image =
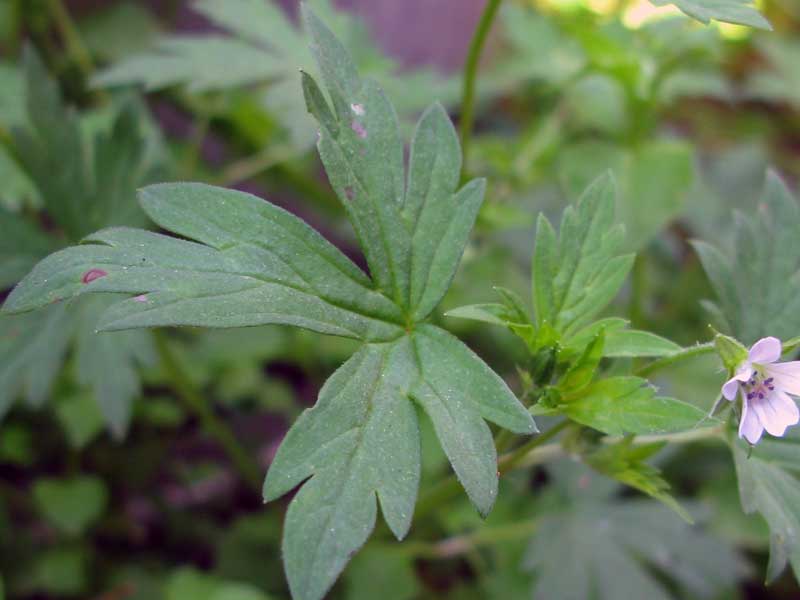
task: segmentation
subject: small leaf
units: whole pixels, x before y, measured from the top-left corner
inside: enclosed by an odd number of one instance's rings
[[[772,26],[753,5],[752,0],[649,0],[656,6],[664,6],[672,3],[688,16],[708,25],[711,19],[734,24],[743,25],[765,30],[772,30]]]
[[[33,496],[39,509],[51,523],[66,534],[75,536],[83,533],[104,511],[107,501],[107,492],[103,482],[99,478],[88,476],[83,476],[70,479],[41,479],[36,481],[33,488]]]
[[[445,316],[477,321],[495,325],[505,326],[511,322],[507,307],[502,304],[490,303],[478,304],[464,306],[453,309],[446,312]]]
[[[568,335],[575,332],[610,303],[619,290],[632,265],[633,255],[614,256],[622,241],[623,229],[613,224],[616,188],[610,174],[595,181],[584,193],[576,206],[570,206],[565,210],[557,244],[552,228],[542,216],[537,227],[537,246],[534,256],[534,294],[537,324],[550,323],[560,332]]]
[[[645,380],[635,377],[612,377],[594,383],[580,392],[576,398],[566,398],[560,407],[571,418],[583,424],[611,435],[662,433],[684,430],[697,427],[708,417],[703,411],[692,405],[673,398],[657,397],[655,390]]]

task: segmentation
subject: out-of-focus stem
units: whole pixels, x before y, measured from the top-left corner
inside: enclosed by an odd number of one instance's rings
[[[174,391],[189,411],[193,413],[199,419],[202,429],[219,443],[244,481],[260,495],[262,478],[260,466],[252,459],[250,454],[239,442],[230,428],[215,413],[187,376],[169,345],[165,335],[162,331],[156,330],[154,334],[155,342],[161,363],[169,379]]]
[[[499,8],[501,0],[488,0],[476,29],[471,40],[464,68],[463,77],[461,106],[459,127],[463,157],[463,170],[466,171],[469,150],[474,122],[476,78],[481,55],[487,37]]]
[[[50,12],[62,38],[67,50],[86,77],[91,75],[94,69],[94,65],[90,52],[83,42],[80,34],[62,0],[48,0],[48,4]]]

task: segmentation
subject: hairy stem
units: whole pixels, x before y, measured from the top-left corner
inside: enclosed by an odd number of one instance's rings
[[[552,427],[545,432],[531,439],[527,442],[514,450],[500,457],[498,461],[498,469],[501,475],[515,468],[531,451],[552,439],[565,428],[570,424],[570,420],[565,419]]]
[[[181,366],[170,346],[165,335],[162,331],[157,330],[153,332],[160,361],[170,381],[174,391],[189,411],[199,419],[202,429],[219,443],[244,481],[260,495],[261,490],[262,476],[260,467],[251,457],[250,453],[240,444],[235,435],[225,422],[220,419],[193,384]]]
[[[459,127],[463,157],[463,170],[466,171],[470,143],[474,121],[475,101],[475,93],[477,70],[483,48],[501,2],[501,0],[488,0],[476,29],[471,40],[464,68],[463,77],[461,106]]]
[[[687,359],[714,353],[715,349],[713,342],[709,342],[704,344],[699,344],[682,350],[654,361],[636,370],[634,374],[638,376],[644,377],[662,369]]]

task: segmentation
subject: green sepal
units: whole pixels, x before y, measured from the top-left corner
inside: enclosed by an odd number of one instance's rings
[[[739,366],[748,359],[748,350],[735,338],[718,333],[715,334],[714,341],[714,345],[718,355],[729,373],[735,373]]]

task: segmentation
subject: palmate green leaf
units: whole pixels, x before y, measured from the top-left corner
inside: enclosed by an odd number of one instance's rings
[[[800,329],[800,297],[797,293],[797,283],[800,277],[800,239],[797,235],[800,225],[800,210],[795,199],[777,175],[770,171],[757,213],[749,216],[737,214],[734,235],[734,252],[727,256],[711,245],[701,241],[692,242],[717,296],[717,303],[709,306],[723,326],[739,340],[748,345],[765,336],[772,335],[783,337]]]
[[[636,377],[620,376],[600,380],[583,389],[573,397],[565,397],[558,406],[566,415],[578,422],[611,435],[662,433],[691,429],[703,425],[708,418],[704,412],[695,406],[673,398],[656,396],[656,391],[646,380]]]
[[[771,25],[753,5],[752,0],[649,0],[656,6],[664,6],[670,4],[674,5],[687,15],[705,24],[713,20],[742,25],[750,26],[759,29],[772,30]]]
[[[315,407],[301,415],[279,448],[264,485],[265,500],[276,499],[310,476],[290,506],[285,526],[283,548],[287,573],[294,598],[322,598],[351,556],[365,542],[374,526],[379,500],[386,522],[397,537],[404,538],[410,526],[420,474],[419,426],[411,399],[421,405],[430,417],[443,448],[475,506],[485,515],[491,508],[497,493],[496,455],[491,433],[483,418],[520,433],[533,432],[533,421],[497,375],[455,338],[434,326],[424,325],[418,332],[387,344],[367,344],[328,380]]]
[[[83,243],[46,257],[11,293],[4,306],[5,312],[24,312],[87,293],[125,293],[134,296],[113,304],[99,316],[98,329],[126,329],[167,325],[226,327],[279,323],[361,340],[363,346],[327,381],[314,408],[302,414],[281,445],[265,482],[264,497],[273,500],[303,482],[288,511],[283,537],[284,563],[295,598],[319,600],[373,529],[379,504],[390,529],[401,539],[410,526],[420,475],[417,405],[426,410],[447,457],[479,513],[488,514],[497,494],[497,460],[487,420],[518,433],[536,432],[534,420],[501,379],[455,337],[421,321],[432,311],[452,280],[483,196],[483,181],[470,182],[457,192],[461,155],[451,121],[437,104],[423,114],[413,139],[408,178],[404,172],[403,151],[392,106],[375,84],[361,79],[343,47],[319,19],[303,9],[332,106],[310,76],[303,77],[307,106],[320,122],[320,150],[330,181],[346,206],[370,266],[371,279],[310,227],[289,213],[248,194],[197,184],[163,184],[144,188],[139,200],[152,221],[186,240],[119,226],[89,235]]]
[[[540,326],[546,322],[566,337],[588,323],[592,317],[605,308],[618,292],[633,263],[633,254],[616,255],[623,239],[623,227],[614,224],[615,186],[611,175],[604,175],[588,187],[575,206],[568,207],[564,212],[559,236],[544,216],[540,216],[537,225],[537,238],[533,262],[533,294],[536,319]]]
[[[796,433],[787,440],[768,440],[751,451],[745,443],[739,440],[730,440],[739,486],[739,495],[744,512],[750,514],[758,512],[766,521],[770,530],[770,555],[766,578],[767,583],[774,581],[790,561],[796,578],[800,581],[800,481],[797,476],[797,467],[800,457],[800,444]]]
[[[735,588],[738,580],[747,573],[746,563],[724,541],[687,525],[662,504],[649,500],[621,500],[613,497],[614,488],[585,468],[574,467],[554,473],[562,486],[569,489],[554,498],[560,509],[546,515],[532,539],[523,566],[534,573],[533,598],[617,600],[621,598],[645,598],[657,600],[676,598],[718,598],[720,592]],[[663,582],[663,577],[676,587],[672,592]]]

